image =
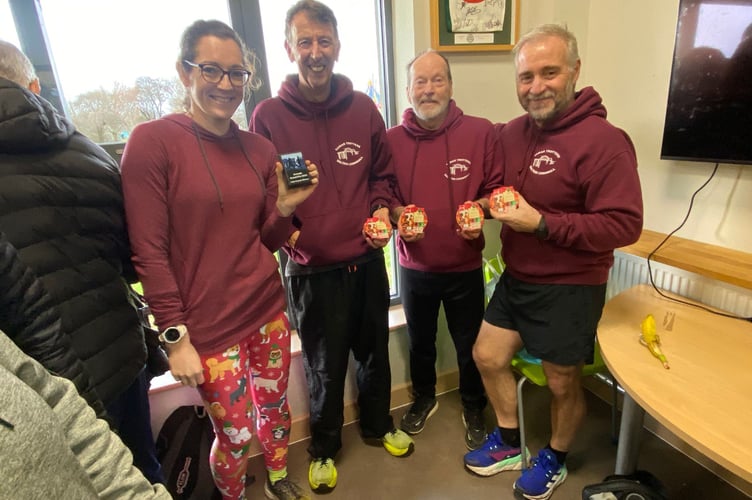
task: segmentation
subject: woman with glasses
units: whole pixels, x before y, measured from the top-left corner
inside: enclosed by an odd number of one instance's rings
[[[234,30],[219,21],[197,21],[184,32],[176,70],[187,91],[186,113],[170,115],[138,126],[129,139],[122,160],[123,189],[134,264],[144,286],[145,296],[158,324],[174,378],[186,386],[197,387],[214,425],[216,436],[210,460],[215,483],[225,499],[244,499],[245,470],[254,426],[263,448],[268,475],[264,491],[269,498],[286,499],[306,498],[299,487],[286,476],[287,450],[291,419],[286,395],[290,357],[290,335],[281,280],[273,253],[293,233],[292,214],[297,205],[309,196],[318,182],[316,167],[307,162],[313,185],[289,190],[283,180],[275,147],[261,136],[240,130],[231,118],[255,80],[252,57]]]

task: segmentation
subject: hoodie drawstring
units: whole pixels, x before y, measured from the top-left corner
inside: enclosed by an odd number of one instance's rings
[[[191,124],[201,152],[204,162],[216,191],[221,211],[224,209],[224,204],[222,192],[219,186],[212,169],[206,152],[196,123],[192,121]],[[265,199],[267,191],[265,183],[260,173],[251,160],[249,155],[236,130],[232,133],[238,142],[241,151],[248,164],[255,174],[261,187],[262,193],[262,198]]]
[[[196,138],[198,142],[201,153],[204,160],[205,165],[209,173],[217,194],[221,212],[224,206],[222,193],[209,162],[202,140],[201,140],[197,125],[192,120],[191,124]]]
[[[417,162],[418,154],[420,146],[420,137],[414,137],[415,145],[414,153],[411,165],[410,177],[409,182],[408,193],[408,198],[405,203],[412,203],[413,197],[413,190],[415,174],[417,167]]]
[[[328,117],[329,111],[325,109],[323,116],[324,123],[323,130],[325,143],[327,148],[323,154],[321,151],[321,146],[320,141],[316,140],[322,165],[320,166],[331,178],[333,184],[338,194],[337,200],[340,208],[342,208],[342,191],[337,179],[335,166],[330,168],[328,160],[330,157],[328,151],[334,149],[330,142],[329,134]],[[320,120],[320,114],[314,114],[314,120],[316,121]],[[323,163],[327,163],[326,167],[324,167]]]
[[[455,217],[455,213],[458,207],[458,205],[454,197],[454,192],[452,184],[452,172],[450,162],[449,140],[448,138],[447,129],[444,129],[442,133],[444,139],[445,151],[445,162],[447,171],[446,172],[447,185],[449,193],[450,209],[449,213],[453,224],[456,223]]]
[[[267,192],[265,183],[260,173],[251,160],[249,155],[246,150],[244,145],[243,145],[242,141],[238,135],[237,131],[235,131],[234,134],[240,146],[240,148],[247,162],[250,167],[254,172],[261,186],[262,192],[262,197],[265,198]]]

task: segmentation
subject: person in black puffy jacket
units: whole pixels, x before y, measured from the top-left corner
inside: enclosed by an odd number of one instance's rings
[[[52,299],[31,269],[20,261],[17,250],[0,231],[0,327],[23,352],[38,361],[51,373],[71,380],[87,402],[96,412],[101,419],[107,416],[102,402],[96,393],[82,361],[72,347],[69,336],[62,332],[60,314]]]
[[[80,378],[79,390],[96,406],[96,396],[104,403],[110,421],[134,455],[134,464],[153,482],[163,482],[151,432],[148,398],[149,377],[144,369],[147,354],[142,327],[137,313],[129,300],[126,280],[135,281],[125,223],[119,171],[116,163],[105,151],[77,131],[73,125],[49,103],[39,96],[39,83],[29,59],[13,45],[0,41],[0,229],[17,253],[17,260],[35,274],[41,285],[23,291],[17,287],[0,288],[4,303],[33,302],[37,293],[47,298],[43,308],[36,308],[37,322],[27,322],[22,340],[26,346],[37,345],[36,357],[42,351],[62,364],[60,356],[80,357],[84,372],[77,374],[77,362],[70,366],[73,381],[84,373],[90,380],[91,389]],[[55,315],[60,315],[58,339],[68,337],[71,347],[49,341],[49,330],[41,318],[47,317],[49,328],[56,320]],[[18,339],[18,333],[8,329],[9,337]]]

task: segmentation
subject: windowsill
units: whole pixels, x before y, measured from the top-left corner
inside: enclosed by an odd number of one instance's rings
[[[157,393],[181,387],[180,383],[174,380],[172,375],[169,371],[164,374],[152,379],[149,393]],[[403,308],[401,304],[390,306],[388,314],[389,331],[393,332],[405,326],[406,322]],[[296,330],[291,331],[291,356],[296,357],[301,355],[301,349],[300,340]]]
[[[389,331],[392,332],[406,325],[406,321],[403,307],[400,303],[390,307],[388,312],[389,318],[388,317],[389,325]]]

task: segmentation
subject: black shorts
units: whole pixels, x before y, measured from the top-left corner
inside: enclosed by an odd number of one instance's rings
[[[566,285],[532,284],[520,281],[505,272],[498,283],[485,313],[485,321],[495,326],[519,332],[526,349],[533,356],[552,363],[565,366],[577,365],[581,362],[592,363],[596,331],[605,301],[606,284],[598,285]]]

